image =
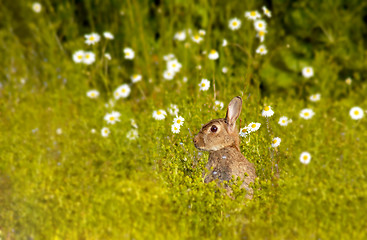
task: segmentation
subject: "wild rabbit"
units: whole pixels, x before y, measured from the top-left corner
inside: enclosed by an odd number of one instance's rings
[[[209,171],[205,176],[204,182],[207,183],[216,179],[229,181],[233,177],[239,177],[245,181],[242,183],[241,187],[247,189],[247,198],[252,199],[253,195],[253,190],[248,185],[255,180],[256,176],[254,165],[247,160],[242,154],[239,147],[240,141],[238,131],[236,127],[236,121],[240,114],[242,106],[242,99],[239,97],[234,97],[228,105],[226,116],[224,119],[218,119],[212,120],[203,126],[198,134],[194,137],[193,141],[196,148],[200,150],[209,151],[209,158],[206,167]],[[226,186],[227,190],[231,192],[230,187]]]

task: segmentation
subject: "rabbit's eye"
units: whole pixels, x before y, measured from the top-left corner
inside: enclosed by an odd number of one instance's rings
[[[216,132],[218,130],[217,126],[213,125],[212,124],[211,131],[212,132]]]

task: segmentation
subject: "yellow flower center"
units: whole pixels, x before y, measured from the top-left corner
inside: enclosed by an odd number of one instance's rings
[[[274,144],[278,141],[275,139],[272,141],[273,143]]]
[[[178,125],[181,121],[179,118],[177,121]]]
[[[264,36],[265,34],[265,32],[263,31],[259,31],[259,36]]]
[[[199,38],[198,34],[197,36],[196,34],[194,37],[195,40],[198,40]]]
[[[235,26],[239,25],[238,24],[237,21],[233,21],[232,25]]]
[[[263,109],[266,111],[269,111],[270,110],[269,106],[267,106]]]
[[[122,89],[121,92],[124,93],[126,92],[126,89]]]
[[[254,11],[253,11],[249,14],[252,16],[256,16],[256,12]]]
[[[136,74],[134,75],[133,76],[134,79],[138,78],[138,75]]]
[[[88,54],[84,57],[87,59],[89,59],[90,55]]]
[[[309,116],[310,115],[309,112],[305,112],[304,115],[305,116]]]
[[[260,48],[260,52],[264,52],[264,48]]]
[[[356,109],[354,112],[355,115],[358,115],[359,113],[358,109],[357,111]]]
[[[242,132],[246,132],[246,129],[242,129]]]
[[[115,119],[115,117],[111,116],[110,119],[110,121],[114,121]]]
[[[176,67],[176,64],[172,64],[172,67]]]
[[[286,123],[286,121],[284,120],[282,120],[282,123]]]
[[[205,87],[205,83],[202,83],[201,86],[204,87]]]
[[[307,73],[310,73],[311,70],[308,68],[306,70]]]
[[[92,91],[91,96],[94,97],[95,95],[94,91],[93,93]]]
[[[210,53],[211,54],[215,54],[217,52],[215,50],[211,50]]]
[[[258,25],[259,28],[262,28],[263,26],[262,22],[261,24],[260,22]]]
[[[94,39],[94,37],[92,36],[88,39],[91,41],[95,40]]]
[[[82,57],[84,56],[80,55],[79,54],[78,59],[82,59]]]
[[[252,128],[256,128],[256,124],[252,124],[251,128],[252,126]]]
[[[305,154],[303,157],[303,160],[307,160],[308,158],[307,154],[306,156]]]
[[[161,115],[162,114],[161,111],[157,111],[157,115]]]

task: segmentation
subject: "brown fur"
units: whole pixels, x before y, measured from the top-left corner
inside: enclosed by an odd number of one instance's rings
[[[227,181],[231,180],[232,176],[239,177],[244,180],[244,181],[241,187],[247,189],[247,198],[252,198],[253,194],[253,190],[248,186],[256,177],[255,166],[245,158],[240,151],[239,145],[240,141],[237,129],[235,123],[240,114],[242,106],[242,100],[240,97],[236,97],[229,103],[226,118],[213,120],[204,125],[198,134],[193,139],[196,148],[200,150],[209,151],[209,159],[206,167],[208,170],[204,180],[207,183],[216,179],[223,181]],[[214,124],[217,128],[217,132],[212,132],[211,128]],[[226,187],[230,193],[231,189]]]

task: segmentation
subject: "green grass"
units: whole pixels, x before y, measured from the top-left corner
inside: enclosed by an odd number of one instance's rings
[[[254,1],[163,1],[159,4],[155,1],[42,1],[42,13],[33,13],[31,2],[21,0],[0,2],[0,84],[0,239],[366,239],[367,161],[367,131],[366,116],[357,121],[351,119],[348,111],[355,105],[367,110],[366,27],[367,4],[362,1],[275,1],[270,5]],[[244,103],[239,123],[242,127],[252,121],[262,123],[261,128],[249,137],[241,139],[241,152],[255,165],[258,177],[253,200],[245,200],[245,193],[234,180],[233,186],[235,199],[231,199],[214,183],[205,184],[202,177],[208,157],[208,153],[199,153],[192,144],[193,135],[210,119],[225,117],[225,109],[214,111],[213,76],[216,84],[216,98],[227,104],[235,95],[243,96]],[[260,9],[265,4],[272,12],[265,41],[269,53],[263,57],[254,53],[259,44],[252,22],[244,18],[244,11]],[[171,103],[177,105],[185,122],[179,134],[171,133],[172,115],[159,122],[152,118],[153,110],[168,108]],[[131,82],[130,76],[135,73],[142,74],[144,80],[130,86],[132,90],[129,98],[118,100],[113,108],[105,106],[119,85]],[[173,52],[183,67],[171,82],[163,80],[162,74],[166,67],[162,56]],[[203,41],[199,46],[189,39],[184,42],[173,41],[175,32],[189,28],[195,33],[200,29],[207,30]],[[96,52],[96,62],[88,66],[73,63],[72,54],[80,48]],[[84,34],[95,32],[111,31],[116,39],[107,42],[103,37],[94,47],[84,44]],[[102,118],[111,110],[120,111],[120,122],[108,126]],[[127,132],[132,129],[130,118],[138,124],[139,138],[133,142],[126,138]],[[230,31],[227,22],[235,16],[243,22],[239,31]],[[308,121],[299,117],[299,112],[306,107],[314,110],[315,116]],[[313,66],[316,75],[309,79],[302,78],[301,71],[304,66]],[[133,47],[136,55],[133,61],[124,60],[123,47]],[[271,105],[275,113],[268,121],[260,114],[265,105]],[[221,57],[211,62],[201,51],[216,49]],[[311,152],[312,159],[309,165],[300,164],[299,157],[303,151]],[[198,85],[202,78],[210,79],[211,86],[208,92],[201,92]],[[86,98],[86,91],[97,88],[101,94],[97,99]],[[283,114],[294,121],[283,128],[277,122]],[[277,149],[270,148],[272,137],[279,137],[283,140]],[[310,102],[308,96],[318,92],[322,94],[320,102]],[[104,126],[110,127],[111,133],[106,139],[99,133]],[[108,61],[102,57],[102,52],[110,52],[112,60]],[[230,43],[226,48],[221,46],[223,37]],[[347,76],[353,79],[351,86],[344,83]],[[225,65],[229,70],[226,75],[220,71]],[[273,168],[278,163],[279,177]]]

